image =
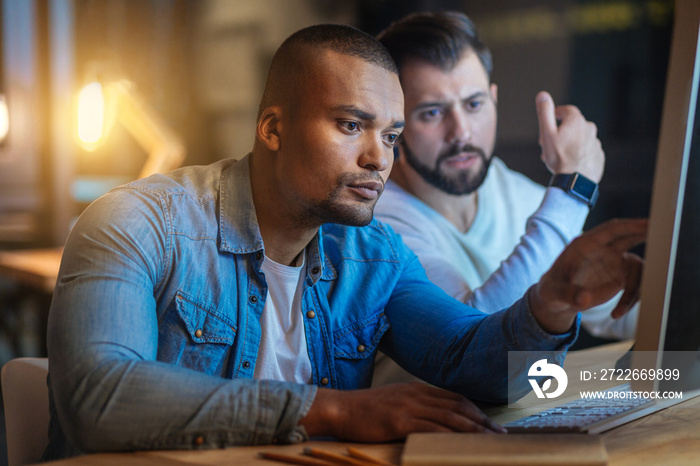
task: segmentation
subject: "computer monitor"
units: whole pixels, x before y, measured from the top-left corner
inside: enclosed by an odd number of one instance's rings
[[[677,388],[688,390],[700,388],[700,316],[700,197],[700,117],[698,113],[698,86],[700,78],[700,2],[696,0],[677,0],[657,156],[641,289],[641,300],[632,363],[633,368],[679,368],[683,374],[683,385]],[[659,380],[639,380],[632,387],[641,390],[659,390]]]

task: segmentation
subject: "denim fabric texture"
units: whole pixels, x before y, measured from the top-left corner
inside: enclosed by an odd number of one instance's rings
[[[307,275],[301,304],[314,383],[308,385],[253,379],[261,333],[260,320],[267,289],[264,275],[260,269],[264,248],[252,199],[248,156],[238,162],[227,160],[203,167],[188,167],[116,188],[86,209],[68,238],[50,314],[48,336],[52,422],[47,458],[70,456],[82,452],[123,450],[209,448],[238,445],[301,442],[309,437],[297,422],[308,412],[318,387],[353,389],[370,386],[375,353],[380,348],[410,372],[429,382],[479,400],[506,401],[508,350],[555,350],[563,352],[575,339],[579,322],[565,335],[551,335],[541,329],[531,314],[525,297],[508,309],[489,316],[460,303],[429,282],[417,258],[388,226],[376,221],[365,227],[324,225],[307,248]]]

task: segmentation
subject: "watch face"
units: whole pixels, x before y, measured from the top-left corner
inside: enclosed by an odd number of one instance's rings
[[[576,176],[571,186],[571,190],[583,198],[587,200],[592,200],[597,188],[597,184],[586,178],[582,176]]]

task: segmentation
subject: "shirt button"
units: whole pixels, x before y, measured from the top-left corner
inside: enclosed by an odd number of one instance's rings
[[[311,310],[306,313],[307,318],[311,319],[315,318],[315,312]]]
[[[357,346],[357,351],[361,353],[365,351],[366,349],[367,348],[363,345],[361,344]]]
[[[318,275],[320,272],[320,267],[316,266],[317,267],[313,267],[311,271],[312,275]]]
[[[249,301],[254,304],[257,303],[258,299],[257,296],[253,295],[252,294],[249,298]]]
[[[204,444],[204,438],[201,436],[199,436],[194,439],[194,444],[198,446],[200,446]]]
[[[323,377],[320,381],[321,385],[325,385],[324,386],[328,385],[329,381],[329,379],[325,377]]]
[[[256,251],[255,258],[256,260],[260,260],[262,258],[262,254],[259,250],[257,253]]]
[[[249,369],[251,364],[250,363],[249,361],[244,361],[242,364],[243,368],[245,369]]]
[[[195,332],[195,336],[198,338],[202,338],[201,337],[203,333],[201,329],[197,329]]]

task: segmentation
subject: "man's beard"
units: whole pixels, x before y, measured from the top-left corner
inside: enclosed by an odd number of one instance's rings
[[[487,157],[482,149],[469,144],[462,146],[455,145],[445,152],[439,155],[433,168],[422,163],[415,154],[410,150],[406,141],[403,139],[400,141],[406,161],[426,182],[451,195],[464,195],[469,194],[477,190],[483,183],[486,177],[490,164],[491,159]],[[466,170],[459,170],[452,173],[447,173],[441,170],[441,165],[445,160],[464,152],[468,152],[477,153],[482,161],[481,170],[475,174],[471,174]]]
[[[373,215],[374,207],[381,193],[373,200],[369,200],[348,204],[341,201],[341,194],[343,190],[347,189],[347,186],[369,180],[380,181],[383,185],[384,181],[377,172],[362,175],[346,174],[340,176],[336,182],[336,186],[327,198],[315,205],[307,209],[304,221],[314,223],[333,223],[359,227],[368,225],[373,220]]]

